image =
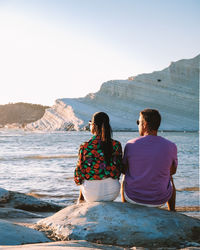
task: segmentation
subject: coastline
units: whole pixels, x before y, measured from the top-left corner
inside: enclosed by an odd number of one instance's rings
[[[47,130],[40,130],[34,129],[36,130],[30,130],[22,128],[17,128],[19,127],[13,128],[15,127],[11,128],[0,127],[0,131],[21,131],[34,133],[35,132],[49,133],[56,132],[56,133],[59,132],[63,133],[64,132],[91,132],[88,130],[81,129],[79,130],[51,130],[53,131]],[[158,133],[172,132],[173,133],[199,133],[200,131],[200,130],[170,130],[164,129],[162,130],[158,130]],[[113,132],[138,132],[138,130],[137,129],[133,129],[129,128],[131,129],[112,129]]]

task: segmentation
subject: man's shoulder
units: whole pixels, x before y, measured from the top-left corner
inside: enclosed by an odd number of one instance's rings
[[[176,144],[168,139],[161,136],[158,136],[158,138],[159,138],[161,142],[168,144],[172,146],[176,146]]]
[[[141,136],[136,138],[130,139],[131,140],[127,141],[126,145],[128,146],[129,145],[135,145],[143,143],[148,143],[150,139],[151,142],[152,144],[152,142],[151,138],[150,138],[147,136]],[[161,136],[157,136],[153,138],[157,140],[152,140],[155,142],[157,141],[158,144],[158,142],[161,143],[171,145],[171,146],[176,147],[176,144],[173,142]]]
[[[127,141],[126,145],[130,145],[129,144],[131,145],[136,143],[140,143],[139,142],[144,140],[144,139],[141,135],[140,137],[134,138]]]

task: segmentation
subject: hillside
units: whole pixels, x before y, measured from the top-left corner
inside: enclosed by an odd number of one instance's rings
[[[24,125],[28,123],[33,122],[39,119],[44,115],[46,107],[47,108],[49,107],[45,106],[44,106],[36,104],[24,103],[21,102],[17,103],[12,103],[4,105],[0,105],[0,122],[1,126],[5,126],[7,124],[12,124],[14,123]]]
[[[89,94],[83,98],[66,98],[56,100],[55,104],[52,108],[47,109],[43,117],[38,121],[27,125],[27,129],[32,130],[38,129],[41,130],[56,130],[81,129],[87,125],[93,113],[97,111],[103,111],[108,113],[110,117],[112,128],[115,130],[137,130],[136,121],[141,110],[148,107],[158,109],[162,116],[161,130],[188,131],[198,131],[199,111],[198,101],[199,99],[199,69],[200,55],[190,59],[183,59],[176,62],[172,62],[169,67],[162,70],[147,74],[142,74],[134,77],[130,77],[126,80],[114,80],[103,83],[98,92]]]

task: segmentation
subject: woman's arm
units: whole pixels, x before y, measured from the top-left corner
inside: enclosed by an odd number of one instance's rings
[[[84,179],[83,175],[82,174],[81,167],[82,169],[83,155],[83,146],[81,145],[79,149],[78,158],[77,166],[76,167],[74,173],[74,180],[77,185],[81,185]]]

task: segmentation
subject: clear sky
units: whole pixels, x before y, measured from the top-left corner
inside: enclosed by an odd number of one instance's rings
[[[11,102],[29,102],[53,106],[55,99],[69,97],[82,97],[89,93],[98,91],[103,82],[116,79],[126,79],[131,76],[141,73],[147,73],[168,67],[171,61],[193,57],[200,53],[200,0],[76,0],[0,0],[0,104],[5,104]]]

